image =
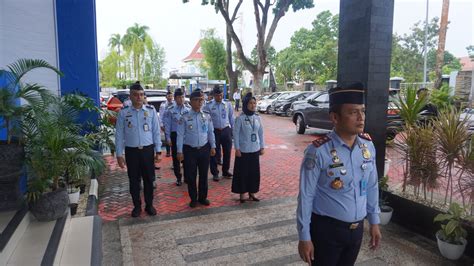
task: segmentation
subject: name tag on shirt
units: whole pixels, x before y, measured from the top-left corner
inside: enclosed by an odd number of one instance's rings
[[[223,115],[222,113],[222,117],[224,120],[226,116],[225,112]]]
[[[144,124],[143,127],[144,131],[147,132],[149,131],[149,125],[148,124]]]
[[[257,141],[257,137],[255,133],[251,134],[251,140],[252,142],[256,142]]]
[[[367,181],[366,179],[362,179],[360,182],[360,195],[362,196],[366,196],[367,194]]]

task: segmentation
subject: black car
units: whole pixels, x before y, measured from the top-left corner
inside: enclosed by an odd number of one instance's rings
[[[291,115],[290,111],[290,107],[292,103],[296,101],[300,101],[305,99],[309,96],[315,94],[315,92],[313,91],[306,91],[304,92],[299,92],[295,94],[291,94],[289,95],[291,96],[280,99],[275,100],[272,104],[272,108],[274,111],[273,113],[277,115],[282,115],[289,116]]]
[[[331,130],[333,125],[329,117],[329,96],[327,92],[322,92],[310,96],[306,100],[294,102],[291,107],[292,119],[296,126],[296,130],[298,134],[304,134],[307,127],[310,127]],[[402,125],[402,121],[393,106],[390,103],[387,114],[387,139],[390,140],[394,138]]]

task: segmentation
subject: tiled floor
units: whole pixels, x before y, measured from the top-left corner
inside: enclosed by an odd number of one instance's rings
[[[297,195],[299,174],[299,169],[304,150],[314,137],[316,130],[310,130],[304,135],[296,134],[294,126],[289,118],[285,118],[266,115],[262,115],[265,130],[266,154],[260,158],[261,162],[261,186],[258,195],[262,200],[279,198]],[[132,202],[129,192],[128,179],[125,170],[119,169],[114,158],[106,157],[110,169],[99,179],[100,184],[99,193],[99,215],[106,221],[111,221],[123,217],[128,217],[132,208]],[[154,205],[159,214],[166,214],[193,210],[188,206],[189,200],[186,184],[178,188],[175,184],[176,179],[171,168],[172,162],[170,157],[164,157],[160,165],[161,169],[156,172],[161,177],[158,181],[158,187],[155,193]],[[239,205],[238,195],[231,193],[231,180],[223,179],[216,183],[210,179],[208,199],[212,202],[208,208],[224,206]],[[232,153],[231,171],[233,166],[233,155]],[[209,178],[213,177],[209,173]]]

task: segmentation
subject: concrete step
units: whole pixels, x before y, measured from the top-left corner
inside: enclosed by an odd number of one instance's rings
[[[86,216],[84,217],[72,218],[65,228],[59,246],[54,263],[56,265],[101,265],[102,249],[101,220],[99,216]]]
[[[0,212],[0,265],[5,265],[15,249],[15,248],[21,239],[22,236],[28,227],[30,223],[31,218],[27,211],[26,207],[25,207],[17,211],[12,211]]]
[[[49,222],[38,222],[31,214],[27,214],[30,223],[22,235],[21,238],[16,245],[11,255],[8,259],[6,265],[41,265],[43,261],[46,261],[45,256],[47,253],[55,252],[53,235],[60,234],[62,230],[58,224],[65,222],[60,219]]]

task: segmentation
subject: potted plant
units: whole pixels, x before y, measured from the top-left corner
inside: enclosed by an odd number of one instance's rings
[[[439,250],[444,257],[452,260],[456,260],[460,258],[463,254],[467,244],[467,233],[463,226],[462,216],[465,210],[458,204],[454,202],[455,203],[451,203],[447,214],[439,214],[434,218],[434,222],[441,222],[441,228],[436,234],[437,241]]]
[[[388,177],[386,174],[385,176],[379,179],[379,207],[381,211],[379,215],[380,219],[380,223],[381,225],[385,225],[389,223],[393,213],[393,208],[389,206],[385,196],[384,198],[384,192],[388,190]]]
[[[0,210],[15,208],[19,206],[21,201],[21,195],[19,185],[24,159],[24,149],[19,128],[20,122],[25,113],[33,106],[39,106],[43,105],[43,100],[45,96],[49,94],[47,89],[35,83],[23,83],[23,77],[33,70],[43,68],[52,70],[61,76],[61,72],[43,60],[21,59],[5,67],[7,69],[0,69],[0,129],[6,129],[6,140],[0,140],[0,182],[2,185],[0,189]]]
[[[80,134],[81,128],[75,121],[79,112],[77,108],[73,107],[64,97],[50,97],[47,101],[48,108],[32,108],[23,121],[22,126],[26,142],[25,148],[29,179],[28,186],[28,198],[30,202],[31,211],[38,220],[45,221],[57,219],[64,215],[69,204],[67,189],[67,181],[64,177],[75,176],[76,171],[88,171],[95,170],[99,172],[105,165],[100,154],[92,149],[92,144],[86,137]]]

